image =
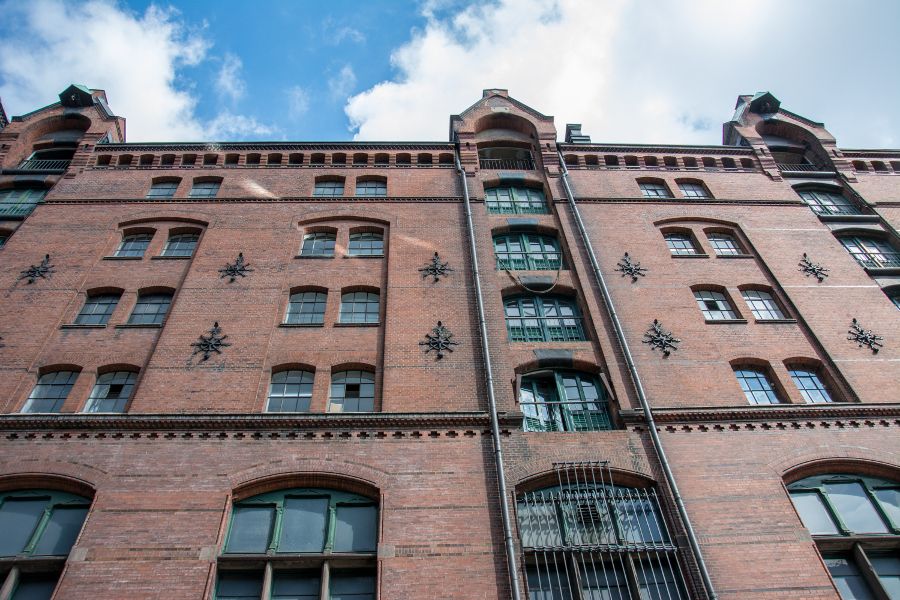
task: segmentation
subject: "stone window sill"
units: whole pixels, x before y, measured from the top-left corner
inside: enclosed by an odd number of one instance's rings
[[[710,320],[708,319],[704,321],[707,324],[745,324],[749,322],[745,319],[722,319]]]
[[[282,323],[277,326],[284,328],[319,328],[324,327],[324,323]]]
[[[339,322],[334,324],[335,327],[376,327],[380,326],[380,322],[370,323],[343,323]]]
[[[702,259],[711,257],[707,254],[671,254],[672,258],[677,259]]]
[[[143,256],[105,256],[102,260],[121,261],[138,261],[143,260]]]
[[[173,256],[159,255],[151,257],[151,260],[191,260],[194,256]]]
[[[64,324],[60,326],[60,329],[104,329],[108,326],[105,324],[76,324]]]
[[[755,319],[755,322],[761,324],[793,324],[797,323],[797,319]]]
[[[145,324],[135,324],[128,323],[124,324],[120,324],[115,326],[116,329],[158,329],[162,328],[162,324],[151,323]]]
[[[751,259],[755,256],[751,254],[734,254],[732,255],[716,255],[716,258],[721,259]]]
[[[377,255],[344,255],[343,258],[348,259],[380,259],[385,257],[382,253]]]

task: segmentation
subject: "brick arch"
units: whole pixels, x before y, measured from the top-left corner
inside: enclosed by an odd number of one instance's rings
[[[552,462],[574,462],[578,457],[573,457],[571,447],[560,451],[560,456],[546,455],[509,466],[507,470],[507,477],[514,482],[514,493],[516,494],[557,484],[556,473],[552,466]],[[657,477],[652,471],[649,464],[636,465],[630,456],[625,453],[611,453],[609,461],[614,483],[632,487],[652,487],[657,485]],[[585,449],[585,461],[597,454]]]
[[[788,484],[808,476],[830,472],[850,472],[891,478],[900,481],[900,452],[892,452],[874,448],[849,445],[823,444],[815,447],[805,446],[783,451],[779,457],[767,464],[771,471]]]
[[[369,466],[347,461],[329,461],[291,455],[275,457],[270,461],[230,475],[233,498],[238,500],[274,490],[301,487],[324,487],[356,493],[374,499],[380,499],[387,482],[387,472]]]
[[[18,457],[8,461],[0,461],[0,491],[32,489],[50,489],[72,493],[92,499],[100,486],[108,476],[108,472],[79,463],[43,460],[28,464],[30,459]]]
[[[708,223],[730,227],[736,230],[740,230],[739,224],[735,222],[727,220],[706,217],[694,216],[680,216],[661,219],[653,222],[654,226],[659,227],[677,224],[681,225],[697,223]]]
[[[393,227],[397,220],[397,215],[381,210],[374,205],[368,204],[363,207],[359,206],[336,207],[328,206],[317,209],[310,209],[300,216],[295,216],[291,219],[300,229],[317,223],[329,221],[353,221],[377,223]]]
[[[188,209],[182,210],[167,208],[163,211],[150,209],[145,211],[134,213],[132,218],[126,221],[113,222],[111,227],[115,229],[121,229],[153,223],[162,222],[173,222],[197,225],[201,227],[208,227],[213,220],[213,215],[204,212]]]

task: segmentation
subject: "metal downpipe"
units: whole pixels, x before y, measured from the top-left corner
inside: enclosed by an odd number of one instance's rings
[[[462,169],[458,144],[454,156],[464,195],[464,205],[475,289],[481,348],[483,355],[493,442],[493,450],[498,480],[505,546],[512,596],[513,600],[521,600],[520,584],[513,536],[501,443],[493,378],[480,277],[476,240],[465,171]]]
[[[621,348],[647,423],[653,445],[674,499],[705,587],[709,600],[717,600],[718,596],[715,591],[695,533],[692,526],[656,428],[656,424],[644,390],[620,321],[607,286],[569,183],[569,175],[561,151],[557,150],[558,159],[562,172],[562,180],[568,200],[580,234],[589,258],[594,275]]]

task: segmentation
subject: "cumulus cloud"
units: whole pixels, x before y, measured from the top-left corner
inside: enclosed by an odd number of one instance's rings
[[[278,132],[275,127],[261,123],[255,118],[226,111],[220,113],[213,119],[204,125],[205,139],[212,141],[225,141],[237,139],[258,139],[275,136]]]
[[[288,112],[289,117],[293,119],[298,119],[303,116],[308,112],[310,105],[310,97],[308,92],[301,86],[293,86],[287,90]]]
[[[330,96],[336,100],[343,100],[347,98],[353,90],[356,84],[357,80],[355,73],[352,67],[348,64],[343,66],[336,74],[329,78],[327,82]]]
[[[239,57],[230,53],[226,53],[224,57],[216,78],[216,88],[221,95],[228,98],[233,101],[240,100],[244,95],[246,91],[246,85],[242,77],[243,63]]]

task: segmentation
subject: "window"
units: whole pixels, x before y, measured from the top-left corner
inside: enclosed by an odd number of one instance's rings
[[[496,187],[485,189],[485,202],[489,213],[494,214],[547,214],[548,211],[542,191],[538,189],[522,187]]]
[[[694,292],[694,296],[699,308],[707,321],[735,320],[741,318],[736,313],[723,293],[717,291],[707,290],[698,290]]]
[[[75,320],[75,324],[82,325],[106,325],[115,309],[120,297],[120,293],[103,294],[89,295]]]
[[[355,196],[386,196],[387,187],[385,181],[373,180],[367,180],[357,181]]]
[[[861,212],[852,202],[839,192],[825,189],[809,189],[805,190],[798,190],[797,192],[816,214],[823,215],[858,214]]]
[[[315,196],[338,197],[343,196],[344,192],[344,181],[326,180],[328,181],[316,181],[313,194]]]
[[[323,292],[312,291],[296,292],[290,296],[285,324],[323,324],[326,307],[327,294]]]
[[[153,236],[151,233],[141,233],[139,234],[133,234],[124,236],[115,254],[116,257],[143,257],[148,247]]]
[[[586,373],[563,371],[549,371],[528,375],[522,378],[519,399],[524,418],[524,431],[586,431],[607,430],[612,428],[608,407],[607,395],[595,377]]]
[[[550,236],[536,234],[520,233],[495,236],[493,240],[497,261],[497,268],[505,270],[557,270],[562,268],[562,256],[557,239]]]
[[[169,198],[174,197],[176,191],[179,185],[179,181],[167,181],[163,182],[158,182],[152,183],[151,187],[148,192],[146,198]],[[194,197],[194,193],[192,189],[191,195]]]
[[[383,256],[383,238],[381,233],[369,232],[351,233],[349,239],[348,256]]]
[[[374,408],[375,387],[374,374],[366,371],[352,370],[333,373],[332,377],[328,412],[372,412]]]
[[[304,236],[300,255],[306,257],[312,256],[325,257],[333,257],[334,253],[336,237],[335,233],[327,232],[317,232],[308,234]]]
[[[272,373],[266,412],[309,412],[314,379],[314,373],[301,370],[285,370]]]
[[[643,197],[648,198],[671,198],[673,197],[669,189],[666,184],[660,181],[648,181],[638,183]]]
[[[50,600],[68,555],[80,532],[91,503],[87,498],[68,493],[52,490],[24,490],[0,493],[0,530],[3,534],[0,538],[0,555],[3,565],[0,572],[0,587],[11,592],[10,600]]]
[[[349,324],[355,323],[366,324],[377,324],[379,321],[379,294],[371,292],[357,291],[342,294],[340,313],[340,323]]]
[[[129,371],[117,371],[102,374],[98,377],[85,408],[85,412],[123,413],[132,394],[137,378],[137,373]]]
[[[195,233],[185,233],[181,234],[170,235],[161,255],[167,257],[191,257],[199,239],[199,234]]]
[[[215,198],[218,192],[220,185],[220,181],[203,181],[201,182],[194,182],[193,186],[189,194],[189,198]]]
[[[900,487],[900,483],[880,478],[859,476],[848,474],[825,474],[806,478],[788,485],[790,496],[803,524],[813,536],[836,587],[844,600],[885,598],[890,599],[900,598]]]
[[[145,293],[139,294],[137,302],[129,318],[128,323],[134,325],[153,325],[162,324],[170,307],[172,299],[172,294],[167,292],[160,292],[158,293]]]
[[[846,236],[840,238],[841,243],[859,264],[867,268],[893,268],[900,267],[900,255],[892,245],[885,240],[864,236]]]
[[[780,307],[771,294],[765,291],[757,290],[742,290],[742,296],[750,308],[756,320],[762,321],[769,320],[785,320],[786,318]]]
[[[819,376],[816,370],[803,367],[791,367],[788,372],[804,400],[808,403],[827,403],[833,401],[830,393],[825,384]]]
[[[709,233],[707,236],[711,246],[717,256],[729,256],[744,255],[743,250],[734,237],[728,234],[720,233]]]
[[[565,298],[548,296],[539,297],[529,296],[518,296],[505,300],[504,307],[509,341],[581,341],[585,339],[579,312],[574,301]]]
[[[701,255],[693,240],[691,235],[686,233],[666,233],[664,237],[671,254],[675,256],[694,255]]]
[[[679,189],[684,197],[687,198],[704,199],[712,197],[706,188],[702,183],[694,182],[678,182]]]
[[[755,367],[744,366],[735,368],[734,371],[738,381],[748,401],[752,404],[779,404],[781,401],[766,371]]]
[[[0,215],[7,216],[27,216],[33,211],[37,203],[41,202],[46,194],[47,190],[42,188],[17,188],[0,190]]]
[[[574,464],[576,472],[564,471],[562,465],[556,466],[558,485],[518,495],[517,516],[524,555],[526,581],[529,600],[568,600],[576,598],[587,600],[688,600],[678,566],[678,547],[671,539],[662,518],[659,501],[654,488],[631,488],[613,484],[609,468],[599,467],[600,474],[595,474],[596,465]],[[571,470],[573,463],[566,463],[564,467]]]
[[[284,490],[263,494],[234,503],[229,528],[219,572],[215,598],[219,600],[267,598],[289,600],[303,599],[322,600],[375,600],[376,586],[375,566],[378,524],[378,509],[375,502],[360,495],[328,489],[311,488]],[[328,589],[322,591],[322,580],[328,578]],[[271,589],[263,591],[263,584],[271,580]],[[301,571],[296,565],[301,557],[303,566]],[[240,565],[245,557],[248,565]],[[255,571],[251,567],[263,563]]]
[[[78,376],[78,372],[70,371],[55,371],[43,374],[38,380],[22,410],[23,413],[54,413],[60,411]]]
[[[900,310],[900,290],[896,290],[888,293],[888,297],[897,309]]]

